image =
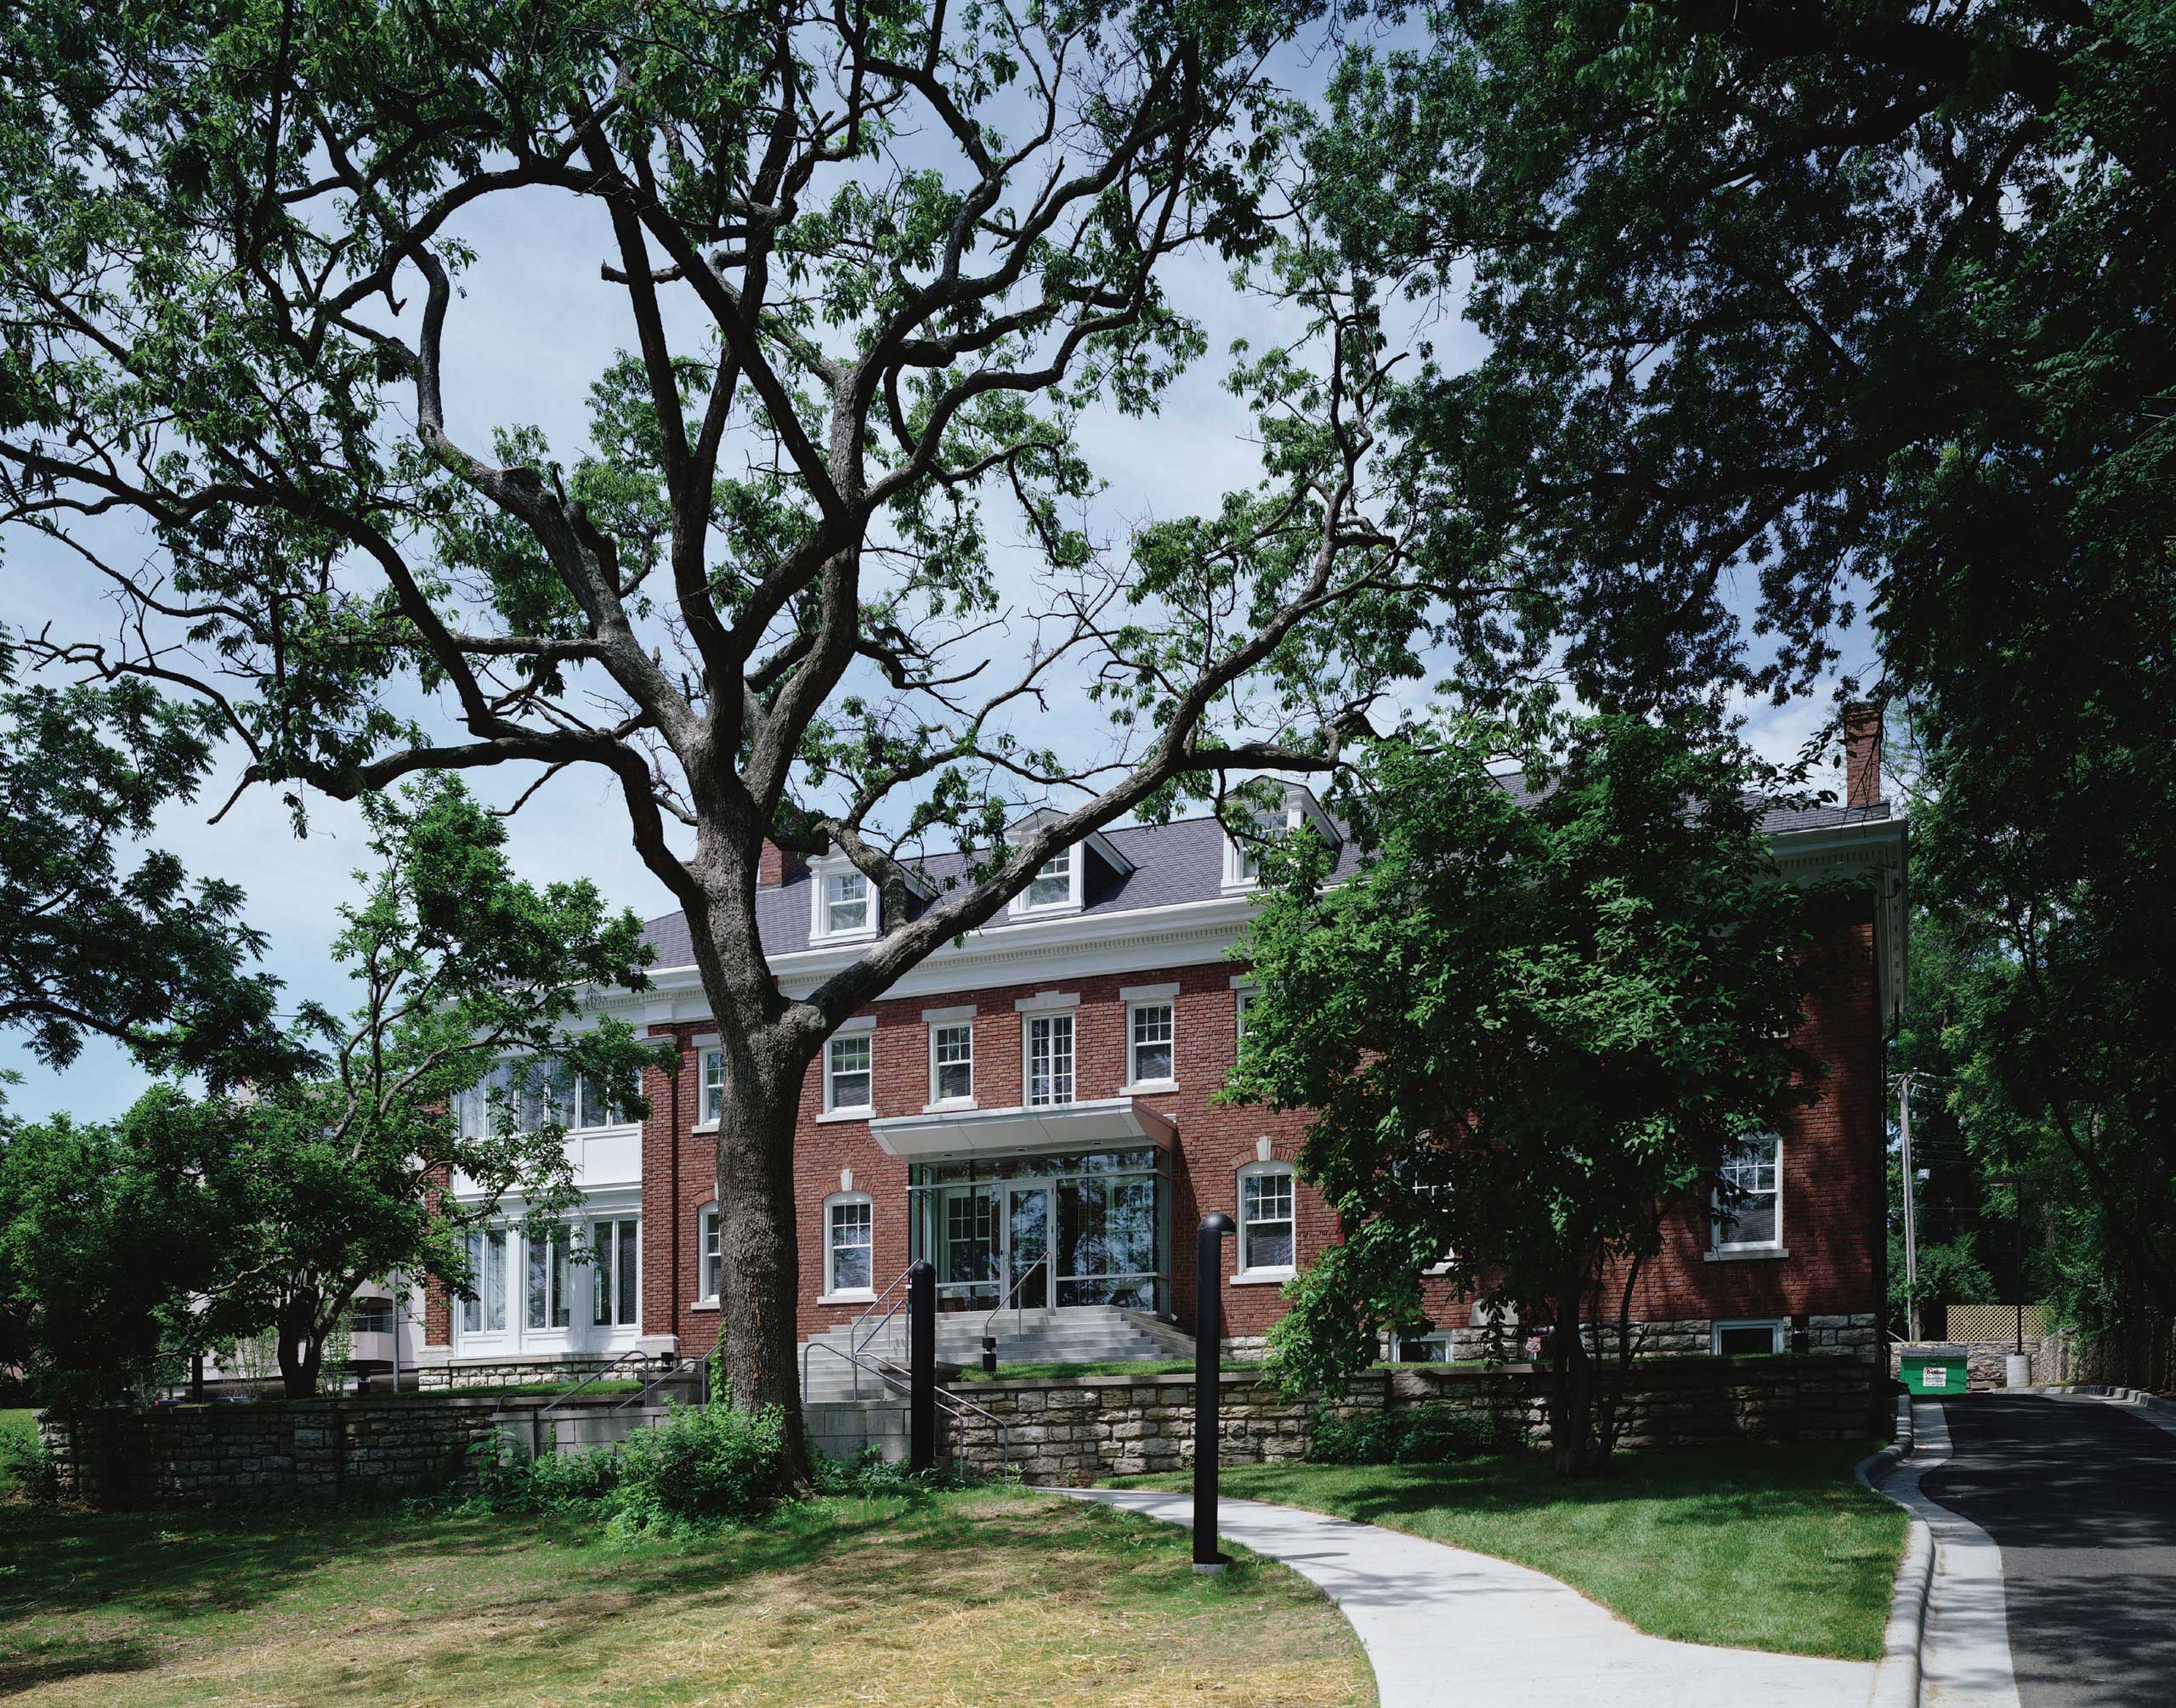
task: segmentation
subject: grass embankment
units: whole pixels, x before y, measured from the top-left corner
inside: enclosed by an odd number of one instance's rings
[[[1364,1657],[1343,1617],[1293,1573],[1254,1561],[1216,1581],[1193,1575],[1184,1532],[1106,1510],[1023,1492],[973,1491],[813,1501],[766,1521],[688,1542],[607,1543],[578,1519],[477,1517],[383,1507],[86,1518],[11,1505],[0,1519],[0,1698],[115,1705],[220,1703],[728,1702],[747,1708],[801,1708],[812,1704],[988,1705],[1078,1701],[1144,1708],[1177,1704],[1368,1705],[1375,1700]]]
[[[1224,1471],[1223,1492],[1346,1516],[1528,1565],[1572,1586],[1649,1633],[1681,1640],[1848,1659],[1878,1659],[1907,1515],[1856,1482],[1851,1468],[1870,1449],[1862,1443],[1619,1453],[1607,1478],[1575,1480],[1557,1477],[1540,1455],[1516,1454],[1436,1466],[1250,1466]],[[1183,1487],[1187,1479],[1166,1476],[1116,1479],[1122,1486]]]

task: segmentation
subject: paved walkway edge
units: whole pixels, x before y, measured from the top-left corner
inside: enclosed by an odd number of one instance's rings
[[[1899,1463],[1909,1457],[1914,1448],[1914,1421],[1908,1398],[1900,1396],[1896,1407],[1896,1434],[1892,1444],[1861,1462],[1854,1469],[1862,1484],[1905,1507],[1911,1516],[1906,1547],[1894,1582],[1891,1607],[1884,1630],[1884,1653],[1877,1666],[1869,1708],[1918,1708],[1926,1618],[1934,1573],[1935,1552],[1932,1532],[1925,1520],[1907,1504],[1886,1493],[1880,1485]]]
[[[2148,1419],[2166,1429],[2176,1425],[2176,1400],[2131,1388],[2098,1383],[2048,1385],[2029,1390],[2048,1394],[2078,1395],[2108,1399],[2124,1405],[2141,1407],[2148,1415]]]
[[[1984,1530],[1921,1492],[1921,1478],[1952,1456],[1946,1422],[1940,1401],[1915,1406],[1908,1398],[1900,1400],[1900,1445],[1873,1456],[1859,1468],[1869,1485],[1912,1513],[1914,1522],[1886,1634],[1884,1659],[1877,1668],[1873,1708],[2020,1708],[2008,1631],[2006,1592],[1999,1547]],[[1924,1586],[1910,1592],[1918,1603],[1916,1620],[1904,1599],[1918,1531],[1928,1535]],[[1913,1664],[1891,1666],[1889,1649],[1916,1625],[1918,1638]]]

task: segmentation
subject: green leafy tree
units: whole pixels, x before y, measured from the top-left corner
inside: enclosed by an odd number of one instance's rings
[[[1371,750],[1364,769],[1370,847],[1351,879],[1325,888],[1326,852],[1309,839],[1270,862],[1277,879],[1246,950],[1261,979],[1231,1095],[1315,1112],[1298,1165],[1327,1194],[1345,1234],[1287,1288],[1293,1309],[1272,1332],[1274,1360],[1289,1385],[1318,1387],[1373,1360],[1384,1332],[1420,1326],[1424,1271],[1546,1335],[1552,1453],[1567,1473],[1598,1467],[1613,1447],[1624,1368],[1636,1349],[1630,1297],[1673,1213],[1703,1214],[1725,1188],[1724,1164],[1811,1097],[1816,1066],[1785,1040],[1822,967],[1811,930],[1819,900],[1776,875],[1740,751],[1697,728],[1610,715],[1576,724],[1560,765],[1529,769],[1523,794],[1489,772],[1490,733],[1458,726],[1436,742],[1416,732]]]
[[[513,877],[503,851],[507,829],[452,779],[436,776],[364,802],[380,865],[345,918],[334,952],[360,987],[359,1005],[345,1020],[312,1008],[298,1028],[330,1064],[326,1071],[200,1099],[170,1083],[152,1088],[115,1129],[82,1129],[65,1122],[18,1135],[0,1156],[8,1214],[0,1278],[50,1387],[76,1394],[127,1386],[163,1341],[195,1351],[269,1333],[286,1393],[314,1394],[327,1346],[342,1344],[354,1296],[366,1281],[429,1275],[463,1296],[477,1287],[466,1238],[514,1194],[539,1229],[580,1202],[566,1148],[567,1090],[581,1075],[640,1116],[639,1070],[660,1056],[616,1021],[570,1035],[580,987],[643,988],[650,951],[632,913],[613,913],[587,880],[537,887]],[[78,1294],[48,1252],[88,1278]]]
[[[683,909],[722,1047],[723,1375],[737,1405],[784,1406],[795,1479],[793,1128],[803,1075],[832,1029],[935,949],[991,918],[1064,846],[1237,768],[1328,768],[1386,683],[1417,669],[1409,646],[1445,572],[1414,573],[1400,490],[1374,473],[1384,359],[1365,305],[1326,308],[1244,385],[1278,427],[1263,484],[1202,520],[1159,524],[1114,556],[1082,519],[1099,486],[1076,429],[1089,410],[1148,412],[1206,337],[1164,289],[1173,264],[1260,253],[1278,213],[1266,59],[1308,11],[1258,0],[1110,0],[938,7],[530,0],[164,0],[135,11],[28,0],[0,66],[0,285],[11,332],[0,365],[0,527],[35,532],[122,602],[122,640],[42,634],[30,649],[42,664],[192,687],[268,784],[353,797],[418,772],[507,765],[609,778],[642,858]],[[599,312],[617,313],[628,347],[591,380],[586,438],[557,444],[462,382],[465,340],[500,307],[471,269],[483,245],[543,223],[598,236]],[[765,838],[794,851],[842,851],[881,902],[884,931],[804,995],[781,993],[757,938],[755,886]],[[973,870],[910,918],[913,856],[934,845],[978,851]],[[1054,691],[1087,694],[1109,724],[1060,754],[1042,715]],[[100,529],[117,515],[150,529],[149,562],[114,563]],[[1022,541],[1021,599],[1004,595],[992,539]],[[1004,827],[1043,805],[1057,809],[1009,842]]]
[[[1914,887],[1951,919],[1969,960],[1975,1069],[1988,1118],[2044,1125],[2093,1199],[2129,1294],[2176,1311],[2166,1183],[2176,1177],[2176,1039],[2154,1018],[2176,973],[2176,887],[2158,880],[2176,808],[2176,422],[2164,400],[2176,384],[2176,16],[2163,6],[1974,0],[1933,9],[1898,0],[1661,0],[1629,8],[1579,0],[1449,0],[1429,11],[1425,47],[1350,56],[1307,148],[1343,193],[1324,210],[1363,268],[1424,295],[1469,285],[1463,301],[1488,351],[1473,368],[1420,376],[1394,413],[1411,427],[1412,483],[1550,565],[1574,640],[1567,662],[1591,694],[1803,689],[1839,659],[1839,631],[1865,609],[1878,646],[1878,690],[1918,724],[1930,807],[1914,828]],[[1733,587],[1757,590],[1756,651],[1728,602]]]
[[[118,1040],[153,1071],[202,1073],[216,1084],[292,1071],[303,1064],[275,1015],[280,981],[255,968],[264,939],[241,919],[241,891],[218,879],[190,883],[178,860],[155,848],[128,866],[126,853],[150,834],[160,807],[195,800],[212,759],[218,719],[209,708],[174,704],[139,679],[101,687],[15,686],[10,650],[0,636],[0,1027],[26,1032],[32,1054],[53,1068],[69,1066],[88,1035]]]

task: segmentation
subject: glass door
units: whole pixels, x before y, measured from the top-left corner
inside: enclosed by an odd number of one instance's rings
[[[1051,1250],[1051,1188],[1049,1181],[1007,1183],[1002,1187],[1004,1212],[1001,1220],[1004,1249],[1006,1298],[1017,1309],[1046,1310],[1051,1304],[1051,1280],[1047,1259]]]

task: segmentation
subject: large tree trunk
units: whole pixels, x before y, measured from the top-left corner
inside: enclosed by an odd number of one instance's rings
[[[318,1301],[313,1297],[292,1300],[281,1313],[278,1328],[277,1356],[286,1399],[312,1399],[317,1393],[322,1356],[322,1341],[315,1328]]]
[[[723,1397],[740,1409],[779,1408],[785,1415],[787,1493],[808,1492],[810,1484],[796,1358],[798,1264],[793,1171],[795,1131],[804,1063],[785,1058],[766,1061],[728,1038],[724,1045],[728,1066],[717,1139],[717,1184],[722,1248],[721,1301]]]

